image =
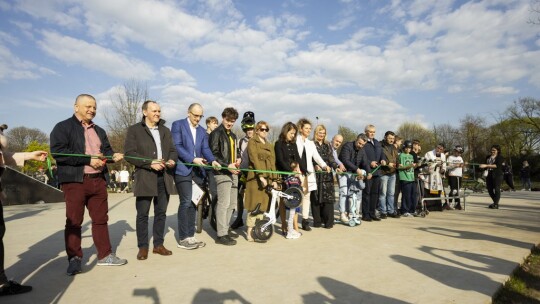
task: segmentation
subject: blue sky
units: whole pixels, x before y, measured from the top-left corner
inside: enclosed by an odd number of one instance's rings
[[[333,135],[340,124],[361,132],[367,123],[377,125],[379,138],[386,130],[394,130],[405,121],[419,122],[427,127],[444,123],[457,124],[467,114],[480,115],[490,122],[519,97],[540,97],[540,26],[526,23],[532,16],[529,0],[452,1],[448,0],[391,1],[317,0],[287,0],[283,1],[249,0],[235,1],[111,0],[0,0],[0,124],[38,128],[49,134],[55,123],[72,115],[74,98],[81,93],[90,93],[98,98],[98,123],[105,126],[103,115],[120,86],[132,78],[147,82],[151,98],[160,102],[164,119],[170,122],[185,117],[187,106],[196,100],[205,107],[205,116],[219,116],[225,106],[235,106],[241,113],[248,110],[254,111],[258,120],[265,120],[278,129],[287,120],[296,122],[301,116],[324,123]]]

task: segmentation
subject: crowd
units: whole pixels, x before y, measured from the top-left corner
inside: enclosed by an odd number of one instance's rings
[[[108,228],[108,184],[120,191],[127,191],[129,176],[127,170],[108,172],[107,164],[124,160],[134,166],[132,190],[135,197],[137,243],[139,249],[136,260],[147,260],[149,252],[149,213],[153,203],[152,253],[165,256],[174,254],[164,244],[166,212],[171,194],[179,194],[177,247],[188,250],[203,248],[206,244],[195,237],[196,208],[192,201],[197,185],[207,183],[215,213],[216,244],[231,246],[237,244],[237,229],[247,226],[247,241],[258,243],[265,242],[252,236],[252,232],[263,211],[268,211],[271,199],[270,188],[283,190],[295,186],[303,193],[301,207],[288,209],[283,203],[279,204],[282,235],[288,239],[297,239],[313,228],[331,229],[336,222],[348,223],[377,222],[388,218],[413,217],[418,216],[417,208],[420,197],[440,198],[429,203],[436,209],[461,209],[459,197],[464,163],[462,158],[463,148],[456,145],[447,159],[444,145],[440,144],[422,156],[419,140],[404,140],[391,131],[385,132],[382,141],[376,140],[376,127],[370,123],[352,142],[343,142],[343,137],[337,133],[330,141],[324,124],[315,126],[306,118],[283,124],[277,142],[272,145],[267,137],[271,127],[265,120],[256,122],[254,112],[245,112],[240,123],[244,134],[241,139],[232,130],[240,115],[235,108],[228,107],[223,110],[220,123],[214,116],[206,119],[206,130],[200,124],[205,112],[199,103],[189,105],[185,118],[173,122],[170,129],[165,126],[159,103],[149,100],[142,104],[142,120],[128,128],[123,153],[113,151],[105,131],[93,122],[97,108],[95,97],[82,93],[76,98],[73,116],[56,124],[50,135],[51,154],[56,160],[57,181],[64,193],[66,207],[65,246],[68,262],[67,275],[75,275],[82,272],[81,226],[86,208],[92,221],[92,236],[97,252],[97,266],[122,266],[128,261],[117,256],[111,247]],[[482,167],[487,173],[487,186],[494,203],[489,208],[498,208],[502,175],[502,160],[499,147],[495,144]],[[28,292],[31,288],[6,279],[0,263],[0,295]],[[44,160],[44,151],[23,154],[26,159]],[[450,193],[444,194],[442,178],[449,177]],[[334,194],[334,178],[339,182],[339,197]],[[334,219],[334,203],[338,203],[339,217]],[[111,175],[120,185],[107,182]],[[18,156],[4,153],[0,169],[6,161],[6,155]],[[2,220],[0,233],[2,237],[5,229]],[[442,200],[446,194],[454,199]]]

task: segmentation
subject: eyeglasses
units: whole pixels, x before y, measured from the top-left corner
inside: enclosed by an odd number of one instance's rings
[[[202,115],[197,115],[191,112],[189,112],[190,114],[196,118],[202,118],[205,116],[201,114]]]
[[[269,130],[268,128],[260,128],[259,131],[266,132],[270,131]]]

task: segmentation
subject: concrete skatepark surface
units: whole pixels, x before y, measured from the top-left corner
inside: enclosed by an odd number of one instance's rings
[[[64,244],[65,204],[61,203],[34,205],[4,206],[7,229],[4,239],[6,255],[5,267],[8,277],[33,286],[33,291],[25,294],[0,298],[0,303],[272,303],[491,303],[491,297],[540,240],[540,192],[503,192],[499,211],[486,208],[492,202],[486,193],[468,196],[466,210],[458,211],[431,212],[426,218],[391,218],[354,227],[336,224],[333,229],[315,228],[296,240],[288,240],[282,237],[278,228],[267,244],[247,243],[243,229],[235,247],[214,244],[215,233],[205,220],[204,231],[195,237],[207,243],[206,247],[190,251],[176,248],[178,196],[172,196],[168,207],[167,228],[164,245],[174,252],[172,256],[161,256],[150,253],[146,261],[137,261],[136,255],[138,251],[135,230],[135,198],[130,194],[109,194],[109,228],[113,249],[120,257],[128,259],[129,264],[119,267],[96,266],[96,253],[91,236],[91,225],[87,212],[83,226],[83,273],[72,277],[65,274],[68,265]]]

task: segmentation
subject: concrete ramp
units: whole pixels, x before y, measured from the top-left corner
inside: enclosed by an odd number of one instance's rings
[[[2,178],[2,185],[7,198],[3,203],[5,205],[33,204],[41,202],[49,203],[62,202],[64,201],[63,191],[37,180],[7,166]]]

